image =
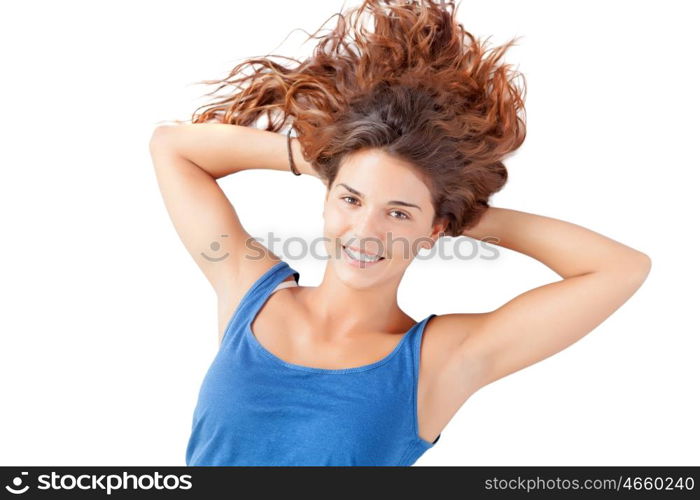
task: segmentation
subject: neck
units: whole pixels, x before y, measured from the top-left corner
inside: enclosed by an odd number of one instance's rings
[[[340,280],[329,262],[326,268],[322,282],[318,287],[305,287],[304,292],[307,308],[320,331],[326,332],[330,340],[361,336],[368,332],[404,333],[416,322],[401,310],[397,303],[397,292],[400,279],[365,288],[354,288]]]

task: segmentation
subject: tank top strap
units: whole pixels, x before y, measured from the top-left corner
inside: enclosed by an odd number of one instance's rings
[[[425,449],[432,447],[440,438],[442,434],[438,435],[434,441],[430,443],[417,436],[417,406],[419,370],[421,358],[421,347],[425,329],[430,319],[436,316],[436,314],[430,314],[417,324],[410,333],[409,341],[410,351],[410,367],[412,374],[412,391],[413,409],[415,413],[414,418],[415,432],[419,442],[416,451],[421,454]],[[418,455],[414,458],[417,459]]]
[[[425,328],[432,317],[436,316],[436,314],[430,314],[414,326],[410,333],[411,337],[408,339],[410,342],[412,369],[417,378],[420,362],[420,352],[422,340]]]
[[[257,311],[277,287],[285,281],[290,275],[294,274],[294,280],[298,283],[299,277],[299,273],[288,265],[286,261],[280,261],[271,268],[258,279],[251,287],[245,302],[251,306],[249,313],[256,314]]]
[[[237,307],[229,321],[225,330],[222,345],[227,341],[227,337],[231,336],[231,330],[236,331],[241,331],[248,321],[257,311],[276,287],[284,281],[289,275],[294,275],[295,281],[298,285],[300,273],[291,267],[284,261],[279,261],[265,272],[254,282],[241,299]]]
[[[278,290],[285,288],[289,288],[298,286],[298,283],[294,280],[288,280],[284,279],[286,280],[282,282],[275,287],[272,291],[272,293],[273,293]]]

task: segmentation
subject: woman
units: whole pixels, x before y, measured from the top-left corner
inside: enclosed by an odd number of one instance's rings
[[[219,303],[220,348],[201,386],[186,456],[187,465],[411,465],[438,441],[442,430],[462,405],[477,389],[566,348],[599,325],[640,287],[650,270],[650,259],[641,252],[579,226],[555,219],[488,205],[489,198],[506,184],[507,172],[502,160],[524,142],[523,100],[506,66],[497,63],[510,43],[487,56],[480,43],[455,20],[454,3],[364,1],[319,42],[312,57],[289,68],[265,58],[251,59],[233,68],[228,79],[216,81],[238,89],[194,118],[190,124],[157,126],[150,143],[157,178],[168,212],[182,241],[215,290]],[[432,315],[417,321],[397,306],[397,289],[408,266],[422,248],[429,249],[443,236],[495,239],[498,245],[529,255],[556,271],[564,279],[523,293],[497,309],[483,313]],[[329,257],[322,281],[318,287],[299,286],[300,274],[246,232],[216,179],[249,168],[265,168],[319,177],[327,188],[323,212],[325,246]],[[269,118],[266,131],[250,126],[264,114]],[[287,124],[299,131],[296,139],[279,133]],[[374,20],[373,31],[358,26],[369,13]],[[241,76],[245,65],[255,68],[250,75]]]

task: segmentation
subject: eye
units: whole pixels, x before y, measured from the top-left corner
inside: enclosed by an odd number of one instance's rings
[[[360,202],[356,197],[348,195],[346,195],[339,198],[348,204],[355,205]],[[392,217],[402,220],[407,220],[411,218],[404,212],[397,210],[393,210],[389,213],[398,214],[398,215]]]
[[[395,213],[400,215],[394,218],[397,218],[403,220],[409,219],[409,217],[406,213],[396,210],[392,210],[391,213]]]
[[[347,195],[340,198],[343,200],[347,200],[349,199],[351,200],[358,201],[357,198],[356,198],[352,196]],[[353,202],[347,202],[350,204],[356,204]]]

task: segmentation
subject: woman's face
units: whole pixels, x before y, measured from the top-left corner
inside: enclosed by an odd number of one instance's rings
[[[356,288],[366,288],[402,277],[405,270],[421,248],[430,248],[445,226],[432,225],[434,213],[429,189],[412,167],[378,150],[372,149],[351,154],[345,158],[333,183],[328,191],[324,205],[324,228],[325,246],[336,274],[344,283]],[[370,259],[362,261],[362,255]]]

